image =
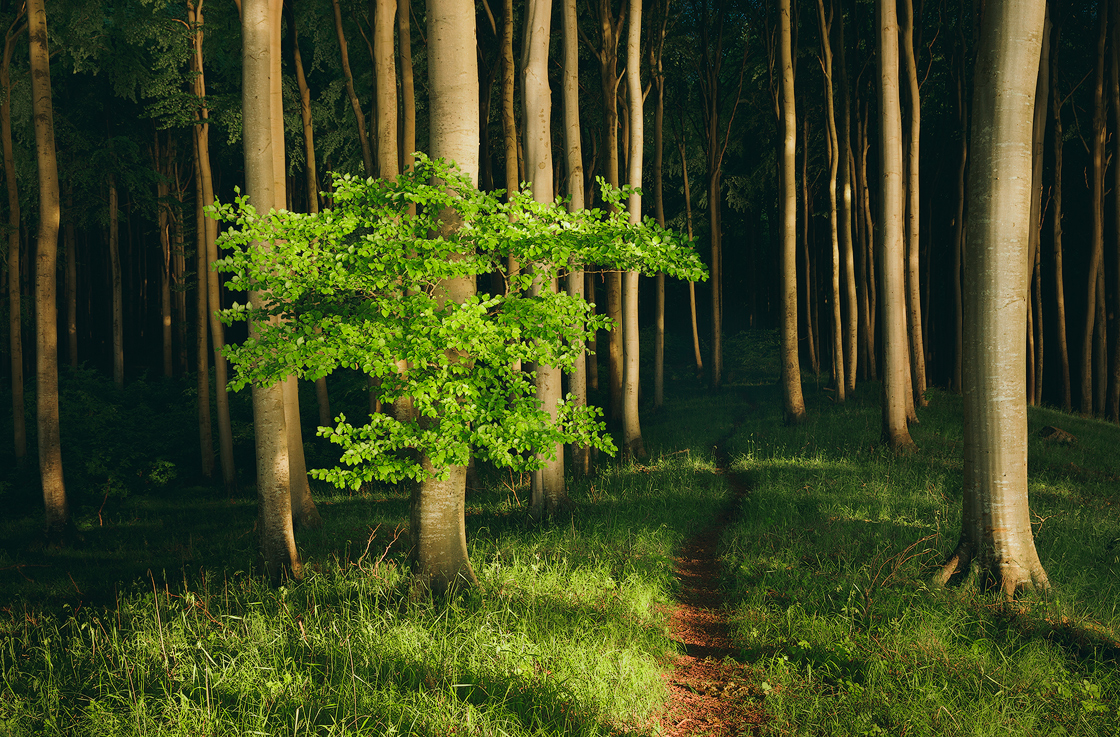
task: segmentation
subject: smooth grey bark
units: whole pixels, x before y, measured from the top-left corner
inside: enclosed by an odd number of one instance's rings
[[[791,40],[791,17],[790,0],[781,0],[779,8],[779,50],[781,69],[781,121],[783,134],[781,192],[782,238],[781,263],[782,264],[780,309],[782,317],[781,348],[781,375],[786,422],[800,423],[805,417],[805,408],[801,385],[797,335],[796,214],[797,205],[795,164],[796,144],[796,118]]]
[[[208,328],[208,306],[206,276],[208,267],[205,230],[207,218],[204,213],[204,205],[201,168],[197,136],[192,136],[194,161],[195,197],[196,266],[197,277],[196,296],[196,384],[200,449],[200,466],[204,477],[210,479],[213,475],[215,460],[213,449],[212,420],[210,407],[209,364],[207,352]]]
[[[243,76],[242,99],[246,189],[251,202],[261,211],[284,207],[283,173],[282,101],[279,94],[281,0],[242,0],[242,54]],[[253,385],[252,390],[257,474],[258,528],[262,561],[266,574],[276,583],[287,575],[297,579],[303,576],[302,564],[295,543],[292,515],[289,441],[282,381],[269,386]],[[260,293],[249,293],[254,306],[262,306]],[[256,243],[256,248],[267,249],[267,243]],[[251,334],[256,332],[256,323],[250,323]],[[277,172],[277,158],[282,165]]]
[[[623,439],[625,452],[632,458],[644,458],[646,454],[641,433],[639,411],[639,382],[640,352],[638,308],[639,274],[636,270],[623,273],[622,297],[623,301],[624,378]],[[629,134],[628,177],[631,187],[641,188],[643,173],[644,125],[643,94],[640,77],[642,0],[629,0],[630,25],[628,30],[626,79],[629,105]],[[642,199],[635,189],[628,198],[629,223],[640,224],[642,215]]]
[[[28,28],[21,7],[6,34],[2,60],[0,64],[0,86],[3,90],[4,99],[0,103],[0,128],[9,211],[7,267],[8,271],[9,326],[14,455],[17,465],[22,463],[26,455],[26,431],[23,365],[20,272],[21,268],[20,209],[14,157],[11,124],[11,94],[10,67],[16,39]],[[71,359],[76,355],[76,351],[71,351]]]
[[[1026,327],[1034,97],[1044,24],[1045,0],[989,0],[986,6],[976,64],[972,135],[973,164],[969,176],[969,226],[965,253],[964,486],[961,540],[936,580],[943,582],[977,564],[984,582],[1001,589],[1008,598],[1023,588],[1049,589],[1049,581],[1035,549],[1028,504],[1027,473],[1027,411],[1024,381],[1026,362],[1024,334]]]
[[[1082,339],[1081,388],[1081,414],[1090,415],[1094,413],[1094,369],[1093,365],[1095,332],[1097,327],[1098,285],[1103,260],[1104,182],[1106,127],[1106,109],[1103,98],[1108,15],[1110,2],[1101,2],[1098,7],[1099,27],[1093,95],[1093,115],[1091,133],[1089,185],[1090,213],[1090,257],[1086,288],[1086,312]],[[1096,410],[1103,409],[1098,403]]]
[[[899,94],[899,32],[894,0],[878,0],[877,9],[880,139],[880,221],[877,235],[883,308],[883,406],[882,429],[883,440],[894,450],[908,450],[914,446],[907,427],[907,399],[912,399],[909,375],[909,344],[906,328],[906,302],[904,260],[905,229],[904,224],[902,127]]]

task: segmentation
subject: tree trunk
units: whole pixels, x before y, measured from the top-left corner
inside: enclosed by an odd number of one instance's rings
[[[207,219],[204,213],[204,202],[202,182],[202,175],[197,136],[192,136],[193,146],[196,198],[195,203],[197,287],[196,292],[196,348],[197,352],[196,379],[200,449],[200,466],[204,477],[208,479],[213,477],[214,461],[209,386],[209,363],[207,354],[208,308],[206,277],[208,267],[205,228]]]
[[[1106,109],[1103,97],[1108,14],[1109,2],[1103,2],[1099,4],[1099,32],[1097,47],[1095,80],[1093,96],[1094,113],[1092,123],[1090,193],[1091,230],[1090,257],[1087,281],[1085,324],[1082,343],[1081,380],[1081,412],[1086,415],[1093,415],[1093,347],[1097,313],[1097,284],[1102,266],[1103,250],[1104,157],[1106,134]]]
[[[832,82],[832,53],[829,38],[831,22],[826,19],[823,0],[817,0],[818,24],[820,28],[822,49],[821,58],[824,74],[829,163],[829,211],[832,265],[831,273],[832,351],[833,356],[832,371],[835,388],[835,400],[839,403],[845,403],[848,384],[844,358],[844,332],[841,311],[840,272],[841,268],[840,257],[839,215],[837,201],[837,187],[840,162],[840,146],[835,115]]]
[[[37,234],[35,280],[37,435],[40,475],[45,502],[47,539],[50,545],[63,545],[75,534],[67,503],[61,456],[58,381],[56,267],[60,209],[56,151],[54,138],[46,13],[43,0],[28,0],[29,46],[33,114],[38,172],[40,221]]]
[[[283,169],[277,172],[277,159],[283,162],[283,137],[276,138],[277,122],[282,125],[282,110],[275,92],[279,80],[280,0],[244,0],[242,18],[243,106],[246,191],[259,211],[283,207],[285,197],[280,185]],[[302,565],[295,543],[292,519],[291,474],[283,382],[269,386],[252,386],[257,469],[258,523],[261,556],[266,573],[275,583],[288,574],[297,579],[302,578]],[[250,298],[256,307],[262,306],[262,295],[251,291]],[[257,325],[250,323],[251,334],[255,334]],[[265,249],[268,244],[258,243],[256,248]]]
[[[914,404],[918,406],[926,406],[924,395],[926,387],[925,352],[923,333],[920,281],[920,142],[921,102],[913,40],[914,31],[913,0],[904,0],[900,4],[904,12],[901,30],[904,65],[908,83],[910,110],[909,131],[907,201],[906,211],[907,225],[906,249],[907,257],[907,313],[909,320],[911,379]]]
[[[585,208],[584,178],[578,98],[578,18],[576,0],[564,0],[562,8],[563,48],[563,79],[562,88],[565,162],[567,167],[569,208],[573,213]],[[574,406],[581,409],[587,405],[587,363],[580,352],[569,378],[569,387]],[[571,449],[572,462],[576,472],[585,475],[590,472],[590,456],[588,446],[573,445]],[[567,291],[570,295],[584,297],[585,291],[585,275],[583,269],[572,269],[567,274]]]
[[[1052,32],[1054,52],[1051,56],[1051,73],[1054,83],[1052,87],[1051,108],[1053,119],[1052,135],[1054,150],[1052,199],[1053,203],[1052,230],[1056,320],[1058,347],[1062,381],[1062,409],[1067,412],[1072,410],[1072,390],[1067,335],[1064,290],[1062,235],[1062,219],[1063,215],[1062,200],[1063,129],[1061,118],[1061,109],[1064,102],[1057,87],[1059,28]]]
[[[652,82],[656,88],[656,102],[654,124],[654,195],[656,220],[662,228],[666,226],[663,196],[663,136],[665,79],[662,62],[662,55],[668,17],[668,0],[661,5],[660,25],[655,43],[651,43],[650,64],[653,76]],[[655,335],[654,358],[654,409],[660,409],[664,403],[665,273],[658,273],[655,279]]]
[[[780,0],[779,11],[780,21],[779,36],[780,60],[782,67],[781,84],[783,148],[781,211],[782,215],[781,288],[782,331],[781,350],[782,359],[781,374],[786,422],[799,423],[805,419],[805,408],[801,385],[797,338],[796,209],[797,205],[795,164],[796,144],[796,120],[793,66],[791,46],[791,17],[790,0]]]
[[[643,459],[646,455],[640,429],[639,406],[639,380],[640,352],[638,306],[639,272],[629,271],[623,275],[623,330],[625,351],[623,432],[624,450],[631,458]],[[628,156],[629,182],[632,187],[641,188],[643,172],[644,122],[643,97],[640,76],[642,1],[630,0],[626,76],[629,106],[629,151]],[[632,191],[628,202],[629,220],[630,224],[641,224],[642,200],[637,191]]]
[[[846,62],[843,12],[835,12],[836,26],[837,65],[840,69],[841,107],[839,141],[840,178],[839,187],[841,192],[839,222],[841,248],[844,261],[845,284],[848,309],[846,327],[845,368],[848,394],[855,391],[857,370],[859,366],[859,297],[857,293],[852,218],[853,205],[851,127],[851,101]]]
[[[686,230],[690,243],[693,238],[693,230],[690,187],[687,165],[686,147],[682,137],[677,143],[681,158],[683,183],[686,217]],[[698,332],[695,287],[694,281],[689,281],[690,314],[696,371],[697,377],[702,376],[703,370],[703,365]]]
[[[534,200],[547,205],[554,201],[551,123],[551,100],[548,79],[548,63],[552,5],[550,0],[532,0],[524,6],[526,14],[524,48],[522,61],[523,123],[523,140],[527,171],[533,175],[530,182]],[[532,473],[530,511],[534,518],[540,519],[557,511],[567,503],[564,481],[563,448],[558,444],[537,456],[545,465]],[[536,392],[538,400],[555,423],[562,398],[560,369],[544,364],[538,364],[536,372]],[[543,280],[536,278],[532,290],[534,294],[557,291],[556,279]]]
[[[67,210],[71,215],[64,224],[64,243],[66,251],[65,280],[66,290],[67,315],[66,320],[68,343],[68,357],[71,368],[75,370],[78,366],[77,302],[78,281],[76,251],[76,238],[73,214],[73,188],[70,184],[67,193]]]
[[[16,39],[27,27],[21,7],[6,34],[2,61],[0,65],[0,83],[4,95],[0,111],[0,131],[9,209],[7,266],[8,270],[9,323],[13,424],[13,439],[14,455],[17,465],[21,465],[26,455],[26,416],[24,394],[20,273],[20,209],[14,157],[11,124],[11,94],[10,67]],[[76,356],[76,352],[71,351],[71,360]]]
[[[112,340],[113,362],[113,381],[119,388],[124,387],[123,315],[122,277],[119,242],[118,194],[114,175],[110,174],[108,180],[108,207],[111,292],[112,306]]]
[[[157,182],[157,218],[162,259],[160,274],[160,306],[162,362],[164,378],[170,378],[174,375],[173,348],[172,294],[171,285],[172,259],[170,225],[170,209],[167,200],[170,194],[169,174],[169,161],[165,161],[168,151],[161,149],[158,131],[154,137],[153,159],[159,178]]]
[[[961,541],[937,579],[943,582],[954,574],[967,572],[973,561],[980,567],[982,577],[1011,597],[1021,588],[1050,587],[1034,545],[1027,494],[1027,417],[1023,378],[1025,370],[1024,334],[1026,321],[1033,98],[1040,53],[1045,3],[1041,0],[987,3],[976,64],[972,144],[974,161],[970,174],[969,222],[964,291],[966,296],[964,390],[964,490]]]
[[[401,91],[400,126],[400,160],[399,171],[413,171],[413,155],[416,151],[416,111],[414,85],[414,77],[411,47],[410,12],[410,0],[399,0],[397,16],[398,38],[398,50],[400,65]]]
[[[507,193],[507,198],[519,189],[520,185],[518,166],[518,154],[515,109],[515,73],[513,47],[513,0],[505,0],[503,8],[503,21],[501,41],[501,83],[502,121],[505,167],[505,186]],[[511,272],[516,270],[510,267]]]
[[[382,178],[393,181],[397,178],[399,164],[397,124],[398,120],[396,78],[393,35],[395,26],[396,0],[376,0],[374,39],[375,72],[377,111],[377,143],[378,169]]]
[[[800,204],[802,210],[801,225],[801,241],[804,269],[804,288],[801,292],[803,300],[803,310],[805,317],[807,347],[809,355],[810,368],[814,375],[819,377],[820,371],[816,314],[814,308],[814,276],[809,246],[810,236],[810,207],[811,197],[808,174],[808,157],[809,123],[807,118],[802,120],[802,130],[801,185],[802,193]]]
[[[1031,209],[1031,226],[1029,231],[1028,254],[1029,283],[1031,284],[1028,320],[1033,353],[1028,359],[1030,364],[1030,380],[1028,392],[1028,402],[1038,405],[1041,401],[1043,352],[1043,329],[1041,293],[1041,260],[1039,254],[1041,228],[1043,215],[1042,204],[1042,181],[1045,146],[1045,136],[1049,105],[1049,39],[1051,23],[1047,12],[1043,30],[1041,57],[1036,83],[1035,104],[1033,115]]]
[[[620,80],[617,70],[617,58],[622,26],[626,13],[626,3],[622,4],[617,18],[613,13],[610,0],[600,0],[598,6],[598,19],[600,27],[600,47],[597,51],[600,68],[600,84],[604,107],[604,147],[606,155],[605,179],[611,186],[618,187],[620,182],[618,145],[618,84]],[[607,315],[614,324],[609,336],[608,365],[610,407],[609,417],[612,424],[621,424],[623,411],[623,369],[622,286],[621,273],[610,271],[605,274]]]
[[[908,371],[909,344],[907,338],[905,276],[903,258],[905,244],[903,186],[903,160],[898,71],[898,26],[894,0],[881,0],[877,4],[878,13],[877,24],[878,37],[880,144],[880,176],[881,208],[878,249],[883,307],[883,440],[894,450],[908,450],[914,446],[907,427],[907,395],[911,393]]]
[[[878,327],[878,296],[877,292],[878,274],[875,264],[875,252],[874,224],[871,212],[867,166],[869,144],[867,131],[868,123],[865,109],[861,135],[861,151],[859,175],[861,180],[862,200],[861,214],[863,222],[865,254],[866,306],[864,310],[866,320],[869,378],[877,381],[878,363],[878,348],[876,339]]]
[[[343,74],[348,97],[355,117],[358,130],[358,137],[362,152],[364,168],[367,176],[375,176],[373,155],[369,138],[367,132],[366,119],[356,93],[348,58],[348,47],[343,29],[342,18],[339,0],[332,0],[336,34],[339,41]]]
[[[963,32],[958,26],[958,44],[959,54],[956,59],[956,84],[958,120],[960,125],[960,147],[957,171],[957,205],[951,246],[953,250],[952,279],[954,298],[954,368],[951,389],[959,394],[962,390],[963,336],[963,310],[962,265],[965,237],[966,176],[968,159],[968,139],[969,131],[967,102],[964,89],[965,83],[965,53]]]
[[[207,288],[207,304],[209,313],[211,342],[214,358],[214,372],[216,389],[215,402],[219,435],[220,460],[224,487],[228,496],[232,496],[236,490],[236,469],[234,461],[227,383],[227,363],[221,352],[224,341],[224,327],[216,313],[221,307],[221,286],[219,274],[213,267],[218,258],[216,221],[206,217],[205,232],[207,267],[205,272]],[[199,0],[190,17],[194,30],[194,48],[195,94],[199,100],[199,107],[196,113],[196,137],[199,148],[199,162],[201,171],[203,203],[207,205],[214,204],[213,180],[210,162],[208,128],[208,113],[202,51],[203,29],[203,1]]]
[[[1108,418],[1113,422],[1120,422],[1120,164],[1120,138],[1117,138],[1113,167],[1114,183],[1112,194],[1114,198],[1114,218],[1118,257],[1115,265],[1117,290],[1114,296],[1113,308],[1117,315],[1116,328],[1114,332],[1110,387],[1108,401]],[[1116,122],[1120,120],[1120,23],[1118,18],[1114,18],[1112,30],[1111,59],[1111,100]]]
[[[430,156],[456,161],[461,171],[473,181],[477,181],[479,140],[478,117],[478,83],[474,5],[467,0],[429,0],[427,6],[428,50],[428,72],[430,96]],[[450,473],[447,481],[431,478],[418,485],[412,500],[412,534],[415,572],[423,584],[439,594],[456,585],[478,585],[467,555],[465,528],[465,500],[466,468],[461,465],[438,470]],[[439,288],[446,299],[462,302],[474,293],[473,278],[442,281]],[[429,474],[434,471],[428,459],[423,457],[422,462]]]

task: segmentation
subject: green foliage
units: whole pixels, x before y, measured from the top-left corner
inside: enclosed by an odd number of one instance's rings
[[[236,374],[230,385],[239,390],[249,383],[268,385],[289,374],[314,380],[339,368],[352,368],[379,379],[384,402],[410,397],[419,417],[404,421],[379,413],[358,427],[340,416],[335,427],[319,431],[343,448],[343,467],[313,472],[317,477],[356,489],[369,480],[421,479],[426,473],[415,455],[396,452],[408,449],[422,452],[437,470],[467,462],[472,452],[501,467],[530,471],[541,464],[535,453],[560,443],[580,442],[612,453],[614,449],[593,407],[578,408],[568,399],[561,403],[556,423],[536,399],[532,372],[517,369],[518,362],[570,369],[590,331],[610,327],[582,298],[533,286],[553,280],[562,269],[592,265],[703,279],[703,266],[681,238],[650,221],[630,225],[623,210],[569,212],[563,207],[537,203],[526,190],[502,203],[499,193],[480,192],[455,169],[420,155],[415,170],[393,182],[344,176],[335,181],[334,207],[312,215],[282,211],[259,215],[244,196],[231,205],[217,205],[211,214],[238,225],[221,236],[220,244],[231,252],[217,267],[233,274],[229,288],[256,293],[251,303],[223,310],[223,320],[250,320],[254,331],[243,344],[225,348]],[[448,285],[494,272],[509,286],[503,294],[473,293],[456,303]],[[604,200],[616,206],[629,191],[604,189]],[[533,268],[507,272],[507,257]]]

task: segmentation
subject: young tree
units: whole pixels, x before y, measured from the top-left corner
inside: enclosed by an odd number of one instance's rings
[[[876,3],[878,42],[880,140],[880,193],[881,211],[879,229],[880,278],[883,301],[883,439],[893,449],[906,449],[914,447],[907,427],[907,398],[911,391],[908,373],[908,344],[905,318],[906,314],[905,280],[903,258],[905,237],[903,215],[903,171],[898,69],[899,65],[898,26],[894,0],[880,0]]]
[[[1098,310],[1104,294],[1097,294],[1103,275],[1104,205],[1104,188],[1107,108],[1104,101],[1104,85],[1108,14],[1110,2],[1103,2],[1098,5],[1099,26],[1093,94],[1093,108],[1089,194],[1091,223],[1090,258],[1086,288],[1086,307],[1084,329],[1082,341],[1081,384],[1081,413],[1091,416],[1095,410],[1104,411],[1099,401],[1094,408],[1094,373],[1099,384],[1102,378],[1093,368],[1095,333],[1099,332]],[[1103,353],[1098,348],[1097,358]]]
[[[31,85],[39,185],[39,224],[37,236],[35,278],[37,435],[40,473],[45,505],[47,538],[51,545],[64,544],[73,533],[73,523],[70,517],[63,475],[60,434],[58,379],[56,270],[60,207],[48,47],[47,20],[44,0],[28,0],[27,7],[30,48]]]
[[[977,564],[985,580],[1012,597],[1020,588],[1048,588],[1049,583],[1034,545],[1027,495],[1027,420],[1025,386],[1025,340],[1028,279],[1027,252],[1030,228],[1033,109],[1046,3],[1042,0],[990,0],[985,7],[976,67],[972,137],[973,164],[969,175],[969,223],[965,273],[966,300],[964,390],[964,489],[961,540],[937,579],[943,582]]]
[[[902,42],[902,56],[907,82],[909,109],[909,133],[907,151],[906,216],[906,260],[907,314],[909,322],[910,359],[913,401],[918,406],[925,406],[924,394],[926,386],[925,351],[922,327],[922,309],[920,301],[920,175],[921,101],[914,47],[914,17],[913,0],[903,0],[899,5],[903,12],[900,37]]]
[[[789,0],[781,0],[779,7],[779,50],[781,69],[781,117],[783,136],[781,186],[782,243],[781,258],[781,298],[780,307],[782,319],[781,354],[781,374],[786,422],[799,423],[805,418],[805,407],[801,386],[797,334],[796,241],[796,176],[795,165],[796,143],[796,118],[791,40],[791,9]],[[713,283],[719,277],[713,268]]]

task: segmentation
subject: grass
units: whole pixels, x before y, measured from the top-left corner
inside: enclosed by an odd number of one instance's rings
[[[718,400],[697,395],[675,399],[645,426],[651,459],[642,465],[605,464],[596,477],[571,483],[575,512],[551,525],[531,526],[524,515],[528,478],[486,470],[468,493],[468,539],[481,587],[449,601],[415,600],[404,565],[408,496],[396,488],[371,488],[352,495],[317,486],[314,490],[326,526],[297,536],[308,574],[303,581],[272,590],[253,573],[255,505],[250,488],[233,498],[181,475],[162,485],[141,484],[118,495],[81,494],[78,517],[83,543],[72,550],[49,550],[37,543],[41,523],[36,513],[0,520],[0,735],[324,735],[359,734],[576,735],[647,734],[664,697],[663,665],[676,650],[664,627],[674,587],[669,558],[683,539],[712,516],[726,494],[726,478],[715,473],[712,447],[733,426],[734,408]]]
[[[957,540],[961,518],[961,399],[935,389],[912,434],[921,452],[899,457],[879,447],[878,386],[865,386],[844,406],[831,405],[825,392],[810,392],[810,420],[801,427],[784,427],[775,411],[741,427],[729,445],[734,468],[752,489],[741,518],[725,537],[728,583],[734,602],[734,622],[744,659],[755,663],[764,682],[774,731],[782,734],[1029,735],[1115,735],[1120,700],[1118,588],[1120,513],[1115,507],[1118,427],[1041,408],[1030,412],[1030,492],[1037,548],[1055,589],[1047,598],[1033,593],[1011,604],[970,584],[940,591],[928,582]],[[1038,437],[1044,425],[1057,425],[1078,438],[1073,445],[1054,444]]]
[[[866,384],[844,405],[833,405],[828,391],[806,381],[809,421],[787,428],[770,372],[772,336],[748,333],[735,339],[730,385],[717,397],[693,389],[685,353],[675,370],[666,408],[642,417],[649,462],[625,465],[604,463],[598,476],[571,482],[575,511],[547,526],[525,522],[526,479],[485,468],[468,493],[468,540],[480,587],[448,601],[416,600],[404,569],[408,500],[401,490],[373,487],[354,494],[314,488],[326,526],[298,534],[307,579],[273,590],[255,576],[255,496],[244,475],[234,498],[191,476],[189,385],[153,382],[123,396],[89,372],[68,377],[64,389],[83,412],[70,426],[73,493],[83,544],[63,551],[43,549],[31,470],[0,479],[0,501],[12,512],[0,520],[0,735],[651,735],[667,694],[663,673],[678,648],[664,626],[675,589],[670,560],[679,544],[713,516],[729,492],[711,451],[717,442],[750,491],[724,539],[725,578],[739,658],[755,671],[772,735],[1112,735],[1120,718],[1119,503],[1114,503],[1120,472],[1118,427],[1041,408],[1031,409],[1030,490],[1038,549],[1055,591],[1009,603],[969,585],[941,590],[928,583],[959,533],[962,432],[960,398],[934,390],[912,434],[921,451],[898,457],[879,446],[878,386]],[[362,405],[361,384],[332,384],[332,403]],[[1055,425],[1077,436],[1074,444],[1056,444],[1037,435],[1044,425]],[[248,457],[247,407],[235,405],[240,455]],[[308,445],[314,463],[329,462],[330,446]]]

